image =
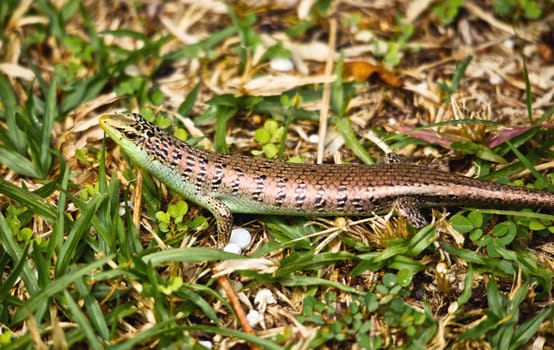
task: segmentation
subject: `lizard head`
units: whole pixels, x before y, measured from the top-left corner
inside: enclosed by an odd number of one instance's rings
[[[136,160],[139,157],[144,157],[151,149],[150,145],[157,140],[162,132],[152,123],[148,122],[136,113],[113,113],[102,115],[99,120],[99,124],[109,137],[113,140],[132,158]]]
[[[142,118],[138,113],[113,113],[111,114],[106,114],[101,116],[99,120],[100,125],[108,135],[118,143],[118,139],[126,139],[130,141],[134,141],[141,136],[141,133],[144,134],[145,125],[147,128],[149,123]]]

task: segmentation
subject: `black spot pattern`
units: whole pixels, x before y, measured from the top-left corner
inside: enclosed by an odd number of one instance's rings
[[[388,209],[395,203],[416,221],[421,224],[424,220],[409,208],[425,206],[464,205],[468,206],[511,209],[524,207],[554,209],[554,194],[549,192],[502,185],[409,164],[398,163],[375,166],[365,165],[298,164],[275,162],[249,157],[223,155],[195,148],[177,139],[143,119],[137,114],[132,114],[119,121],[121,137],[126,137],[147,154],[151,160],[167,165],[181,176],[182,181],[196,188],[197,194],[202,193],[204,197],[192,198],[215,213],[221,232],[230,230],[229,217],[232,222],[229,208],[241,212],[305,215],[362,215]],[[153,175],[160,177],[166,176],[162,171],[152,166]],[[183,195],[193,196],[197,195],[191,192]],[[220,202],[215,197],[223,198]]]

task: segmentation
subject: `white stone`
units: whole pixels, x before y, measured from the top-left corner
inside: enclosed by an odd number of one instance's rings
[[[198,343],[199,344],[209,349],[212,349],[213,347],[213,346],[212,342],[205,340],[199,340]]]
[[[231,253],[240,254],[242,250],[237,244],[233,243],[228,243],[223,249],[223,251]]]
[[[254,326],[258,324],[263,320],[263,316],[257,311],[252,309],[253,310],[250,310],[246,317],[248,322],[251,326]]]
[[[291,71],[294,67],[293,62],[288,58],[278,57],[276,58],[275,58],[270,61],[270,68],[276,71],[285,72]]]
[[[247,247],[248,247],[252,240],[251,235],[248,230],[247,230],[243,228],[236,228],[238,229],[233,229],[230,236],[229,243],[232,243],[237,245],[241,250],[246,248]]]
[[[265,288],[258,291],[255,297],[254,302],[258,307],[258,311],[259,309],[262,313],[266,309],[267,305],[276,304],[277,302],[271,290]]]

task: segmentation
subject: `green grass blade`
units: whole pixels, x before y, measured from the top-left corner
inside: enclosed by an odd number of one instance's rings
[[[358,255],[359,260],[364,260],[376,262],[383,262],[397,255],[408,254],[409,252],[409,242],[399,242],[388,247],[381,251],[366,253]]]
[[[542,323],[543,323],[548,317],[551,321],[554,316],[554,306],[550,304],[550,306],[544,309],[539,312],[532,318],[528,320],[519,326],[515,331],[512,337],[509,349],[512,350],[519,349],[529,342],[532,337],[538,332]]]
[[[49,203],[43,198],[25,189],[20,188],[0,178],[0,193],[6,195],[7,197],[17,201],[22,205],[30,208],[38,215],[52,223],[57,221],[57,210],[55,206]],[[71,227],[71,223],[66,216],[64,217],[66,227]]]
[[[499,134],[504,140],[504,141],[517,157],[520,161],[525,167],[527,169],[532,173],[535,178],[539,179],[545,183],[547,184],[549,183],[545,176],[543,175],[538,171],[536,169],[526,156],[513,145],[511,141],[506,138],[502,133],[503,132],[499,132]]]
[[[75,108],[81,104],[90,100],[99,95],[99,94],[106,84],[108,80],[108,78],[100,76],[94,76],[79,82],[73,89],[65,98],[62,103],[61,108],[61,113],[65,114],[71,111]]]
[[[531,252],[520,247],[516,249],[517,257],[517,263],[521,268],[524,278],[527,279],[527,276],[532,276],[536,278],[538,283],[543,286],[542,292],[538,293],[538,297],[542,299],[548,297],[553,285],[553,272],[542,264],[537,256]]]
[[[56,6],[49,1],[41,0],[35,0],[34,4],[40,12],[48,17],[48,34],[52,35],[57,38],[61,39],[65,31],[64,24],[61,17],[58,15]]]
[[[56,275],[58,276],[65,273],[70,264],[74,262],[78,244],[81,242],[84,233],[88,232],[90,229],[92,216],[94,216],[98,207],[107,196],[95,195],[90,201],[86,207],[82,209],[81,215],[75,223],[63,245],[60,249],[59,255],[56,268]]]
[[[357,260],[356,256],[347,252],[340,252],[334,253],[328,252],[316,254],[310,251],[304,252],[292,253],[290,256],[282,260],[278,271],[273,274],[277,277],[286,277],[292,275],[295,271],[310,270],[314,270],[323,267],[327,267],[332,264],[344,260]]]
[[[349,119],[345,117],[337,117],[336,121],[336,125],[337,129],[343,138],[346,144],[355,154],[362,161],[367,164],[375,164],[375,162],[371,156],[367,152],[364,147],[359,141],[356,134],[353,129]]]
[[[25,151],[27,136],[17,125],[16,120],[16,110],[17,100],[13,89],[8,79],[4,74],[0,73],[0,99],[2,103],[2,106],[5,111],[5,117],[8,128],[8,136],[11,142],[16,148],[19,153],[23,154]]]
[[[29,243],[21,254],[21,259],[17,262],[16,262],[15,266],[9,275],[0,285],[0,304],[3,304],[7,297],[11,297],[10,292],[11,289],[17,280],[19,279],[24,267],[26,266],[27,256],[30,247]],[[0,222],[0,229],[4,229],[3,228]]]
[[[103,350],[104,348],[100,343],[89,320],[81,310],[68,291],[64,289],[64,300],[67,305],[69,313],[71,314],[73,320],[79,325],[79,329],[84,335],[87,340],[87,345],[89,349],[99,350]]]
[[[334,72],[336,78],[331,87],[331,105],[336,115],[335,124],[338,132],[340,133],[344,140],[346,145],[354,152],[357,157],[367,164],[374,164],[375,162],[359,141],[357,136],[349,120],[345,115],[348,104],[351,97],[345,95],[344,87],[342,81],[342,63],[343,56],[341,55]]]
[[[448,101],[451,97],[459,88],[460,82],[464,75],[466,70],[473,58],[470,54],[462,63],[457,62],[456,67],[452,80],[451,85],[443,82],[438,84],[443,90],[446,94],[444,101]]]
[[[122,219],[119,214],[119,207],[115,208],[113,213],[109,231],[114,234],[115,238],[119,243],[119,252],[123,257],[129,258],[134,254],[140,254],[143,248],[140,243],[138,228],[132,223],[132,211],[127,204],[125,207],[125,221],[129,224],[124,225]],[[124,198],[128,198],[127,194]]]
[[[512,313],[514,317],[515,318],[519,318],[520,305],[521,305],[526,298],[527,298],[530,287],[529,285],[529,281],[525,281],[525,282],[521,284],[517,290],[516,290],[511,299],[512,309]]]
[[[50,149],[57,158],[59,163],[59,169],[58,174],[55,178],[50,178],[48,182],[45,182],[43,186],[37,189],[32,191],[34,193],[38,195],[43,198],[49,197],[51,195],[60,188],[59,184],[63,182],[64,177],[69,176],[64,173],[66,172],[65,167],[67,167],[67,163],[65,159],[61,153],[56,150]]]
[[[533,125],[533,117],[532,106],[533,96],[527,67],[525,55],[521,54],[521,56],[523,64],[523,73],[525,84],[525,88],[526,104],[529,121],[530,124]]]
[[[81,295],[84,299],[84,305],[88,311],[89,317],[95,328],[104,341],[109,340],[110,334],[106,321],[105,316],[101,309],[99,304],[92,293],[81,279],[77,279],[75,282],[77,289]]]
[[[162,58],[163,61],[178,61],[186,59],[198,58],[208,50],[230,37],[236,33],[235,27],[231,26],[227,26],[219,31],[212,34],[205,39],[195,44],[188,45],[182,48],[164,55]]]
[[[151,264],[146,264],[146,277],[148,281],[151,286],[149,289],[151,296],[153,300],[164,300],[161,290],[160,282],[162,281],[162,278],[158,276],[157,272]],[[154,315],[157,322],[162,322],[167,321],[171,319],[171,311],[166,307],[166,303],[162,302],[156,302],[153,306]]]
[[[554,106],[551,106],[547,107],[543,114],[537,122],[537,125],[540,125],[548,121],[553,114],[554,116]]]
[[[335,113],[337,117],[344,117],[348,103],[348,101],[345,101],[344,94],[344,89],[342,80],[343,66],[344,55],[341,53],[335,67],[334,72],[335,79],[331,85],[331,89],[330,104]]]
[[[199,81],[190,92],[187,96],[185,100],[178,108],[178,113],[183,116],[189,116],[190,113],[198,96],[198,94],[202,85]]]
[[[144,256],[142,259],[146,264],[151,264],[155,267],[161,264],[170,262],[191,263],[196,263],[223,260],[244,259],[248,259],[243,256],[225,252],[219,249],[200,247],[193,247],[191,248],[177,248],[149,254]]]
[[[13,262],[17,265],[21,263],[24,264],[21,276],[29,293],[32,295],[36,294],[39,290],[38,282],[34,273],[27,261],[23,262],[24,257],[24,253],[17,242],[15,241],[13,233],[1,212],[0,213],[0,244],[3,250],[7,252]]]
[[[48,173],[52,159],[52,155],[49,150],[51,146],[51,135],[54,122],[57,115],[57,107],[56,94],[57,86],[56,79],[53,79],[48,91],[44,116],[42,123],[41,138],[39,146],[39,157],[38,162],[39,170],[44,178]]]
[[[220,321],[217,313],[208,301],[207,301],[198,294],[191,290],[187,288],[180,288],[176,294],[188,300],[197,306],[204,314],[208,318],[217,325],[220,326]]]
[[[92,222],[93,226],[96,230],[100,237],[100,244],[104,243],[105,252],[109,254],[115,249],[115,245],[117,225],[119,221],[119,182],[116,175],[112,176],[110,184],[108,184],[106,173],[105,162],[106,140],[104,137],[103,141],[102,150],[100,154],[98,176],[98,192],[107,195],[111,199],[102,203],[98,209],[98,216],[93,217]],[[122,248],[124,252],[126,248],[124,245],[125,239],[121,242],[123,246]]]
[[[237,113],[238,109],[235,107],[229,107],[219,105],[221,106],[217,106],[217,114],[216,129],[215,144],[217,151],[223,154],[227,154],[230,152],[228,146],[226,142],[226,136],[228,128],[228,123],[231,118]]]
[[[492,277],[487,285],[487,300],[489,308],[494,312],[499,312],[504,309],[504,297],[500,293],[496,281]]]
[[[367,292],[353,287],[348,286],[343,283],[329,280],[322,278],[298,275],[288,275],[290,276],[279,278],[278,280],[279,284],[286,286],[302,286],[306,287],[311,286],[325,286],[338,289],[348,293],[363,295]]]
[[[49,298],[62,291],[70,284],[75,282],[79,278],[81,278],[86,275],[99,268],[113,258],[113,256],[108,256],[92,262],[74,270],[70,271],[54,280],[47,286],[31,297],[24,306],[16,311],[11,324],[17,324],[25,319],[41,305],[44,305]]]
[[[9,150],[5,147],[0,147],[0,164],[3,164],[9,168],[17,173],[28,177],[39,178],[43,177],[41,173],[37,171],[35,164],[34,164],[25,157],[13,150]]]
[[[452,94],[458,90],[459,88],[460,82],[464,75],[467,68],[471,62],[474,56],[468,55],[464,61],[460,64],[459,62],[456,66],[456,69],[453,76],[452,80],[451,89],[450,93]]]
[[[106,175],[106,167],[105,163],[106,159],[106,134],[104,134],[104,137],[102,141],[102,148],[100,153],[98,173],[98,189],[100,193],[106,193],[108,188],[108,183]]]
[[[458,306],[460,307],[465,304],[469,301],[473,291],[473,287],[472,289],[474,279],[473,272],[474,274],[473,266],[470,264],[468,267],[465,278],[464,277],[463,290],[462,292],[458,298]]]
[[[416,256],[420,254],[435,241],[436,237],[436,233],[435,226],[429,225],[422,229],[417,232],[409,241],[409,248],[410,256]]]
[[[391,259],[384,265],[388,268],[393,269],[400,271],[404,270],[408,275],[414,275],[418,272],[425,270],[426,266],[413,258],[409,256],[403,255],[396,255]]]
[[[477,267],[475,265],[481,265],[485,267],[487,271],[491,272],[500,273],[506,275],[512,276],[517,273],[512,263],[508,261],[485,257],[474,251],[467,249],[461,248],[457,248],[452,245],[448,243],[443,243],[442,245],[445,250],[450,254],[458,257],[464,261],[474,264],[474,268],[477,270]]]
[[[48,255],[51,257],[54,253],[55,250],[62,246],[64,238],[65,226],[65,222],[64,222],[66,206],[67,188],[68,188],[70,171],[66,163],[62,164],[63,170],[62,172],[63,176],[61,180],[61,187],[60,196],[58,202],[58,208],[57,217],[48,246]]]
[[[110,350],[131,350],[136,348],[137,344],[144,342],[150,339],[157,339],[167,337],[175,337],[181,335],[184,331],[205,333],[212,334],[218,334],[227,337],[232,337],[243,340],[252,344],[256,345],[262,349],[269,350],[282,350],[283,346],[257,336],[248,334],[243,332],[222,327],[210,326],[181,326],[175,327],[173,319],[168,321],[157,323],[152,327],[121,343],[107,348]]]
[[[37,275],[38,284],[41,289],[50,284],[52,276],[52,262],[48,261],[44,258],[44,254],[38,249],[36,248],[31,250],[30,255],[34,265],[35,269],[34,273]],[[36,309],[34,313],[34,317],[38,320],[42,320],[44,315],[47,310],[47,303],[43,303]],[[25,303],[22,305],[26,305]]]

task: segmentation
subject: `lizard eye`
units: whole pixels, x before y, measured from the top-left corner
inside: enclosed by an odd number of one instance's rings
[[[131,140],[133,140],[137,136],[134,132],[130,131],[126,131],[123,133],[125,137]]]

